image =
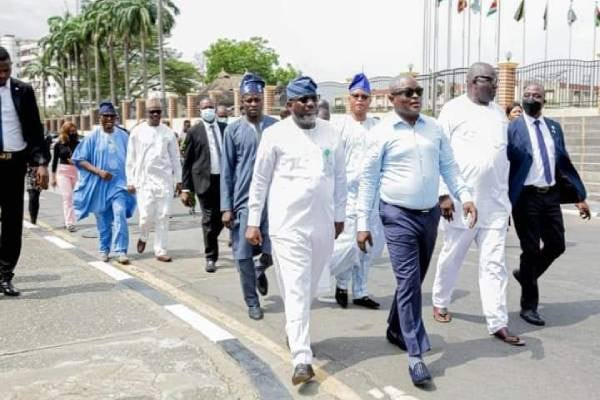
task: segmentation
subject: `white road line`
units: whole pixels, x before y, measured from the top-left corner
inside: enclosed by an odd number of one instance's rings
[[[386,386],[382,389],[390,396],[392,400],[418,400],[416,397],[409,395],[401,390],[396,388],[393,386]]]
[[[23,226],[28,229],[38,229],[39,227],[26,220],[23,220]]]
[[[168,305],[164,308],[203,334],[211,341],[214,343],[230,339],[236,339],[233,335],[199,314],[195,312],[186,306],[181,304],[177,304],[173,305]]]
[[[47,235],[49,236],[44,236],[45,239],[62,249],[71,249],[75,248],[75,246],[68,242],[56,236],[55,236]]]
[[[107,263],[99,261],[95,261],[93,262],[89,262],[89,266],[90,265],[103,272],[117,281],[121,281],[127,279],[132,279],[132,276],[118,269]]]
[[[377,388],[374,388],[368,391],[368,393],[373,397],[377,399],[382,399],[386,396]]]

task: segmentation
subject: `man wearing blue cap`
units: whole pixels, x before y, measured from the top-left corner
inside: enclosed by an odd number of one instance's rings
[[[79,220],[83,219],[90,213],[94,213],[99,233],[99,248],[101,259],[107,262],[111,251],[118,255],[118,262],[125,264],[130,263],[127,255],[129,236],[127,221],[133,214],[136,204],[135,197],[128,192],[126,172],[126,163],[128,136],[125,132],[115,126],[116,112],[111,102],[102,102],[99,108],[101,126],[83,139],[73,154],[72,161],[79,170],[79,178],[73,199],[76,215]]]
[[[223,224],[232,231],[232,239],[233,254],[240,278],[244,299],[248,307],[248,314],[251,319],[258,320],[263,318],[263,314],[256,291],[257,287],[262,296],[267,294],[268,284],[264,270],[270,263],[271,253],[265,209],[262,216],[260,228],[263,239],[262,245],[254,246],[244,239],[248,218],[248,198],[256,154],[264,130],[278,121],[274,118],[263,115],[263,93],[265,82],[257,75],[248,72],[243,78],[240,85],[240,90],[242,105],[245,111],[244,116],[226,127],[223,140],[223,152],[221,168],[221,207]],[[258,257],[255,265],[254,257]]]
[[[334,239],[343,231],[346,205],[346,176],[344,164],[344,152],[339,133],[327,122],[317,118],[317,86],[311,78],[303,76],[289,82],[286,91],[291,117],[265,130],[258,149],[250,191],[248,207],[249,211],[246,237],[251,244],[256,245],[263,243],[260,227],[266,202],[268,206],[269,231],[280,291],[283,298],[286,321],[286,331],[294,369],[292,383],[296,385],[310,380],[314,376],[309,329],[310,308],[322,270],[330,260],[334,245]]]
[[[330,267],[331,274],[336,278],[335,299],[342,308],[346,308],[348,301],[348,283],[352,278],[352,286],[353,304],[371,309],[378,309],[380,305],[368,296],[367,279],[368,269],[374,259],[380,257],[384,246],[383,229],[379,215],[379,209],[375,207],[370,218],[370,228],[373,238],[373,246],[365,253],[359,250],[356,243],[356,202],[358,194],[359,179],[362,173],[363,158],[366,153],[369,130],[377,124],[378,120],[367,116],[371,99],[371,90],[369,80],[363,73],[356,74],[349,86],[349,97],[350,113],[333,124],[340,131],[345,152],[345,161],[347,180],[348,200],[346,210],[345,230],[335,243],[334,252]]]

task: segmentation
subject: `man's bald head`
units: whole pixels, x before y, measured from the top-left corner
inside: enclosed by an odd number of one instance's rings
[[[399,75],[390,82],[389,87],[390,93],[394,93],[404,88],[409,87],[418,86],[417,80],[411,75]]]
[[[491,75],[496,76],[495,70],[493,66],[487,63],[481,62],[477,62],[472,64],[467,73],[467,82],[471,82],[478,76],[486,76]]]
[[[525,87],[525,91],[523,92],[534,91],[540,93],[545,97],[545,90],[544,86],[541,83],[537,82],[528,82]]]
[[[481,62],[472,64],[467,73],[467,95],[472,102],[482,105],[487,105],[492,102],[496,94],[497,84],[497,77],[496,72],[493,66],[489,64]]]
[[[393,104],[395,112],[408,123],[414,125],[419,116],[421,110],[423,89],[415,78],[409,75],[402,75],[393,79],[390,83],[389,88],[390,92],[389,96],[389,101]]]

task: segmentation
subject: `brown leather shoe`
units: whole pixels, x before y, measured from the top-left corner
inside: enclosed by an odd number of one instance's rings
[[[452,320],[452,316],[451,315],[446,308],[439,308],[434,306],[433,309],[433,317],[435,321],[442,323],[448,323]]]
[[[524,346],[525,342],[521,340],[518,336],[512,335],[511,335],[506,327],[500,329],[493,334],[497,339],[501,340],[505,343],[515,346]]]
[[[171,262],[172,260],[173,259],[169,256],[165,255],[161,255],[156,257],[157,260],[163,262]]]
[[[141,254],[142,253],[144,252],[146,246],[146,242],[145,242],[140,239],[139,239],[137,243],[137,252]]]

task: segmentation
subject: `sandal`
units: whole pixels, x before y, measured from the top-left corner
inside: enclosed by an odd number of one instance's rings
[[[433,307],[433,317],[435,321],[442,323],[449,323],[452,319],[452,315],[448,312],[447,308],[443,308]]]

